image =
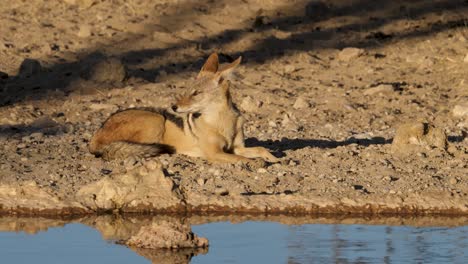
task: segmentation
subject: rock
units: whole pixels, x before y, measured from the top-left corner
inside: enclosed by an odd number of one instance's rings
[[[258,108],[260,108],[262,104],[261,102],[253,99],[252,97],[248,96],[242,100],[241,105],[240,105],[243,110],[247,112],[254,112],[258,111]]]
[[[31,126],[38,129],[50,128],[54,128],[59,126],[59,124],[49,117],[47,116],[42,117],[38,118],[31,123]]]
[[[77,192],[76,199],[79,202],[95,211],[108,210],[121,210],[125,212],[141,211],[173,211],[181,205],[181,197],[172,180],[164,175],[161,164],[154,161],[152,161],[129,172],[112,177],[108,175],[99,181],[84,186]]]
[[[88,8],[95,4],[96,0],[62,0],[66,3],[72,5],[79,6],[81,8]]]
[[[127,75],[127,72],[125,67],[119,59],[115,58],[93,58],[91,62],[87,63],[86,67],[81,74],[84,79],[100,83],[120,83],[124,81]]]
[[[293,73],[296,69],[294,65],[286,65],[284,68],[284,74],[289,74]]]
[[[458,118],[468,116],[468,102],[466,102],[455,106],[452,111],[454,117]]]
[[[344,61],[349,61],[355,59],[364,54],[364,50],[359,48],[349,47],[347,48],[345,48],[339,52],[338,57],[339,60]]]
[[[465,56],[463,61],[464,63],[468,63],[468,54],[465,55],[467,56]]]
[[[458,180],[454,177],[450,177],[449,179],[449,183],[452,185],[454,185],[458,183]]]
[[[161,248],[170,249],[193,248],[199,248],[208,247],[208,239],[201,237],[199,237],[193,233],[189,225],[175,222],[164,221],[154,222],[151,225],[143,226],[137,234],[130,237],[125,243],[127,246],[134,247],[152,249],[163,249]]]
[[[277,30],[275,30],[273,34],[277,39],[285,40],[286,39],[290,38],[292,35],[292,33],[287,31]]]
[[[229,192],[226,188],[220,187],[215,189],[215,194],[221,196],[225,196],[229,194]]]
[[[16,210],[25,212],[29,211],[34,212],[34,211],[47,210],[51,215],[56,210],[62,214],[68,211],[83,212],[87,211],[85,207],[76,202],[63,201],[58,197],[48,192],[44,189],[41,189],[33,180],[19,184],[11,185],[5,185],[7,184],[0,185],[0,208],[4,211],[14,212]]]
[[[91,110],[99,111],[100,110],[109,110],[113,112],[118,110],[118,106],[113,104],[97,103],[93,103],[88,106]]]
[[[196,180],[199,185],[201,186],[205,185],[206,181],[204,178],[199,178]]]
[[[32,133],[30,136],[32,139],[39,140],[43,138],[44,134],[40,132],[34,132],[36,133]]]
[[[20,143],[22,144],[18,144],[17,147],[19,149],[27,148],[25,147],[28,146],[24,143]]]
[[[256,170],[258,171],[256,172],[261,173],[265,173],[268,171],[264,168],[260,168]]]
[[[409,154],[414,152],[414,150],[419,150],[421,149],[416,147],[424,147],[437,148],[441,149],[446,150],[447,146],[447,137],[445,133],[442,129],[438,128],[426,123],[409,123],[401,126],[398,129],[392,143],[392,152],[397,153],[404,153]]]
[[[293,106],[294,109],[303,109],[311,107],[311,105],[308,100],[303,97],[298,97],[295,102]]]
[[[364,91],[364,95],[373,95],[380,94],[380,95],[393,93],[394,91],[394,89],[392,85],[388,84],[381,84],[375,87],[369,88]]]
[[[34,59],[32,59],[26,58],[28,59],[24,59],[20,66],[19,71],[19,73],[18,73],[20,77],[29,77],[37,74],[41,72],[42,71],[42,67],[39,61]]]
[[[86,38],[91,36],[91,27],[87,25],[80,25],[79,32],[78,30],[77,36],[81,38]]]

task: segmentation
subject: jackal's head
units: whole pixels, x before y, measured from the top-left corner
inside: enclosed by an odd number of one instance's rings
[[[171,107],[174,112],[179,113],[205,113],[219,109],[225,106],[229,106],[232,104],[229,89],[230,83],[229,79],[233,71],[241,62],[241,57],[230,63],[221,65],[219,64],[218,55],[214,53],[209,56],[209,57],[203,66],[195,81],[182,96],[178,96],[176,103]]]

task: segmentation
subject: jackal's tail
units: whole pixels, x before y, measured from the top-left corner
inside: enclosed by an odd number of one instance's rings
[[[105,160],[120,159],[124,159],[128,157],[134,156],[139,157],[151,157],[156,156],[160,154],[167,153],[175,153],[175,149],[171,146],[164,144],[157,143],[147,144],[138,143],[123,141],[117,141],[106,145],[102,147],[99,151],[95,151],[93,154],[100,156]]]

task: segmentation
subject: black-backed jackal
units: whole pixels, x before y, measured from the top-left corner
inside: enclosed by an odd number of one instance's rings
[[[105,159],[124,158],[134,155],[139,156],[155,156],[161,153],[179,153],[194,157],[201,157],[210,161],[231,163],[242,162],[257,164],[264,161],[275,162],[279,160],[263,147],[245,147],[243,128],[244,120],[231,100],[229,75],[240,63],[241,57],[229,64],[219,64],[218,55],[214,53],[208,58],[197,77],[192,87],[182,96],[178,98],[176,104],[172,105],[171,109],[158,111],[147,109],[133,109],[122,111],[112,115],[95,134],[90,141],[89,148],[90,152]]]

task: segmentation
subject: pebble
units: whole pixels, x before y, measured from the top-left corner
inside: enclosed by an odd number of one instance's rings
[[[20,149],[26,148],[26,144],[22,143],[20,144],[19,145],[18,143],[17,148]]]
[[[35,75],[41,72],[42,71],[42,67],[39,61],[38,60],[26,58],[27,59],[24,59],[20,66],[19,71],[19,76],[23,77],[27,77]]]
[[[457,105],[453,108],[452,113],[454,117],[458,118],[468,116],[468,102],[465,102],[465,103]]]
[[[364,90],[364,95],[374,95],[378,94],[380,95],[393,93],[394,91],[393,86],[389,84],[381,84],[375,87],[369,88],[365,91]]]
[[[303,97],[298,97],[295,102],[293,106],[294,109],[303,109],[308,108],[312,105],[308,102],[308,100]]]
[[[86,38],[90,36],[91,36],[91,27],[87,25],[81,25],[77,34],[78,37],[82,38]]]
[[[199,178],[196,180],[199,185],[202,186],[205,184],[206,180],[202,178]]]
[[[364,54],[364,50],[359,48],[349,47],[347,47],[340,51],[338,55],[338,59],[342,61],[349,61],[357,58],[363,54]]]
[[[29,136],[32,138],[36,140],[39,140],[43,138],[44,134],[40,132],[36,132],[34,133],[33,133]]]
[[[75,5],[80,7],[81,8],[88,8],[92,6],[95,2],[95,0],[62,0],[66,3],[71,5]]]
[[[458,183],[458,180],[454,177],[450,177],[449,182],[450,184],[454,185]]]
[[[240,105],[243,110],[247,112],[255,112],[261,107],[262,103],[259,101],[253,99],[252,97],[248,96],[242,100],[241,105]]]
[[[97,111],[100,110],[105,110],[116,111],[118,108],[119,107],[113,104],[97,103],[93,103],[88,106],[89,108],[89,109]]]
[[[215,194],[221,196],[225,196],[229,194],[229,192],[226,188],[220,187],[215,189]]]
[[[268,171],[264,168],[260,168],[256,171],[259,173],[265,173]]]
[[[289,74],[293,73],[296,69],[294,65],[286,65],[284,68],[284,72],[285,74]]]

